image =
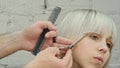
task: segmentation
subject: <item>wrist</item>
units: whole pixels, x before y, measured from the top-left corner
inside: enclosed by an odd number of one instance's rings
[[[17,50],[22,50],[22,44],[21,40],[22,42],[20,31],[18,32],[14,32],[10,34],[9,33],[6,37],[5,35],[6,39],[6,44],[14,48],[14,50],[19,51]]]
[[[11,54],[19,50],[21,50],[21,48],[20,43],[18,38],[20,37],[17,35],[19,33],[15,32],[17,33],[4,34],[3,33],[0,37],[1,42],[0,40],[0,51],[1,49],[0,54],[0,58],[2,58]]]
[[[18,47],[19,45],[20,50],[32,51],[36,42],[37,41],[35,41],[32,39],[30,38],[33,36],[28,36],[32,34],[27,34],[29,33],[23,30],[21,31],[20,31],[15,35],[19,35],[16,37],[18,38],[17,41],[19,43]]]
[[[45,68],[41,66],[43,65],[40,65],[43,63],[35,62],[34,60],[32,61],[27,64],[26,64],[24,68],[41,68]]]

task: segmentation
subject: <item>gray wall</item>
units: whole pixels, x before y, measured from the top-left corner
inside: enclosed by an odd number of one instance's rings
[[[118,30],[120,29],[120,0],[0,0],[0,33],[4,33],[16,31],[22,29],[38,20],[47,20],[51,12],[55,6],[57,6],[62,7],[62,11],[61,15],[70,10],[77,9],[90,8],[98,10],[108,14],[110,16],[114,19],[117,25]],[[0,68],[20,68],[25,64],[34,58],[34,57],[31,53],[24,51],[20,51],[18,52],[13,54],[8,57],[4,58],[0,60]],[[117,43],[114,47],[112,56],[110,61],[109,68],[120,68],[120,37],[118,36],[117,42]],[[45,4],[47,5],[47,8],[44,8]],[[118,34],[119,36],[120,35],[120,31],[118,31]],[[43,2],[46,1],[46,3]]]

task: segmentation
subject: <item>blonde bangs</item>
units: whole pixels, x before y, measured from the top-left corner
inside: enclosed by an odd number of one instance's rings
[[[69,13],[67,15],[63,20],[62,22],[58,23],[57,24],[57,28],[59,33],[57,33],[61,36],[72,40],[75,41],[79,38],[81,38],[86,34],[92,32],[96,33],[101,34],[105,37],[107,38],[111,37],[113,41],[113,43],[116,35],[116,28],[114,23],[113,20],[112,20],[105,15],[99,12],[97,12],[94,10],[90,10],[84,9],[86,10],[76,10]]]

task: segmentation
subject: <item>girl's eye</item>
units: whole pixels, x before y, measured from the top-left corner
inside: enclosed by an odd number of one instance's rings
[[[110,50],[111,51],[113,45],[112,42],[106,41],[107,43],[106,44],[107,46]]]
[[[106,43],[107,47],[110,48],[111,48],[112,45],[110,43]]]
[[[90,37],[94,40],[99,40],[99,37],[96,35],[90,35]]]

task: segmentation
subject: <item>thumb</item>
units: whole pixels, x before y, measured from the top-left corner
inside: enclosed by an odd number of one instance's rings
[[[47,51],[50,56],[55,56],[56,54],[60,54],[60,51],[58,47],[49,47],[46,49],[46,53]]]
[[[42,56],[40,55],[46,56],[50,56],[48,57],[52,56],[56,56],[55,55],[60,53],[59,48],[55,47],[49,47],[45,49],[37,54],[37,56]]]
[[[71,62],[72,58],[72,52],[70,48],[66,53],[67,54],[63,57],[62,61],[63,59],[63,62],[67,62],[69,64]]]

